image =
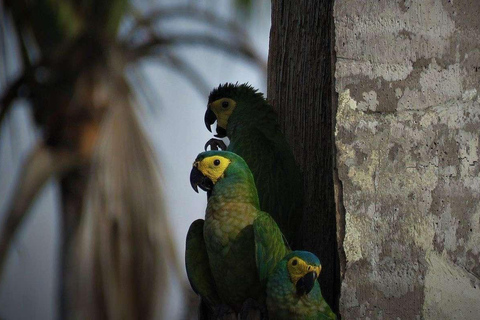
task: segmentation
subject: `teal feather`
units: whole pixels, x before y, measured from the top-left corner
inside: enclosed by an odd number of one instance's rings
[[[187,275],[188,279],[193,290],[204,299],[208,306],[212,308],[212,312],[214,306],[220,303],[212,273],[211,271],[204,239],[203,232],[204,220],[198,219],[192,223],[187,234],[186,245],[185,259]]]
[[[238,154],[245,160],[253,174],[259,197],[261,210],[269,213],[277,223],[292,247],[298,245],[298,232],[302,218],[303,192],[303,178],[300,170],[295,161],[292,151],[279,127],[276,114],[273,109],[264,98],[262,94],[249,85],[225,84],[212,91],[209,98],[209,103],[221,98],[230,98],[237,102],[236,107],[230,116],[226,130],[230,143],[227,150]]]
[[[213,307],[220,302],[239,312],[244,302],[248,299],[253,299],[261,304],[265,302],[265,289],[267,276],[277,263],[288,251],[283,239],[282,234],[276,223],[267,213],[260,211],[258,198],[253,177],[244,160],[236,154],[225,151],[207,151],[198,155],[196,159],[197,163],[210,156],[219,156],[229,159],[230,163],[214,186],[208,201],[205,220],[198,220],[193,223],[187,238],[187,246],[186,259],[187,271],[192,288],[205,300],[213,301]],[[204,243],[199,245],[200,238]],[[202,252],[191,252],[195,249]],[[262,280],[258,273],[262,272]]]
[[[286,319],[298,320],[302,319],[307,320],[327,319],[332,320],[336,319],[336,317],[322,296],[318,281],[316,281],[312,290],[307,294],[300,296],[297,294],[296,289],[290,278],[287,267],[287,262],[293,257],[297,257],[303,260],[308,264],[314,266],[319,266],[320,262],[316,256],[309,252],[303,251],[294,251],[283,258],[277,265],[274,270],[270,275],[268,279],[266,291],[267,296],[266,298],[268,311],[270,318],[281,320],[288,320]]]
[[[255,239],[256,261],[259,277],[261,282],[266,284],[266,281],[268,277],[273,271],[277,264],[284,256],[290,252],[290,251],[286,245],[278,245],[284,242],[283,236],[277,225],[270,215],[264,212],[260,212],[253,224]]]

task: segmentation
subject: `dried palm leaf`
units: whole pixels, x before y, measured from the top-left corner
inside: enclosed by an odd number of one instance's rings
[[[91,173],[85,196],[84,208],[78,234],[72,247],[70,265],[72,277],[70,285],[74,290],[75,299],[68,299],[74,303],[71,307],[73,318],[77,319],[147,319],[151,317],[157,292],[162,294],[164,290],[157,291],[157,285],[165,288],[167,279],[167,261],[176,261],[168,219],[165,212],[159,180],[159,174],[153,152],[140,125],[134,108],[135,103],[123,78],[117,78],[110,88],[110,105],[101,124],[100,133],[91,164]]]

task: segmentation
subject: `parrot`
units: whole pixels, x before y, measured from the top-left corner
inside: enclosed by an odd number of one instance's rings
[[[252,174],[244,160],[234,153],[226,151],[207,151],[199,154],[193,164],[190,176],[191,187],[197,192],[199,188],[207,192],[208,200],[204,219],[198,219],[192,223],[187,234],[185,258],[188,279],[193,289],[209,307],[212,314],[227,306],[234,313],[244,314],[249,311],[245,306],[255,306],[260,310],[265,304],[265,289],[268,277],[280,260],[290,251],[278,226],[269,214],[260,210],[257,192]]]
[[[276,266],[268,278],[266,290],[266,301],[268,313],[271,319],[285,320],[290,319],[303,319],[307,320],[328,319],[334,320],[336,317],[322,296],[319,284],[317,280],[321,270],[321,265],[317,256],[307,251],[293,251],[285,256]]]
[[[220,138],[227,137],[230,141],[228,148],[222,140],[213,138],[206,143],[205,150],[209,147],[213,150],[218,148],[236,153],[245,160],[253,174],[258,192],[261,210],[268,212],[277,223],[285,236],[290,246],[295,249],[299,245],[298,232],[302,218],[303,202],[303,178],[292,151],[279,127],[276,114],[271,105],[269,105],[261,92],[247,84],[236,84],[226,83],[213,90],[209,95],[207,108],[204,119],[207,128],[211,133],[211,126],[216,120],[217,124],[215,137]]]

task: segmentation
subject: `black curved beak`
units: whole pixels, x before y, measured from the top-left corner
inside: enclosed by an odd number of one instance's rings
[[[297,295],[303,295],[307,294],[313,289],[317,276],[316,272],[313,271],[308,273],[303,277],[298,280],[296,286],[296,291]]]
[[[218,123],[217,126],[216,130],[217,134],[216,133],[215,137],[222,138],[227,136],[227,134],[226,129],[222,128],[223,127],[218,126]]]
[[[208,192],[212,190],[213,188],[213,183],[208,177],[204,176],[200,170],[195,166],[194,166],[191,171],[190,176],[190,182],[193,189],[198,193],[198,187],[199,187],[204,191]]]
[[[211,126],[215,121],[217,121],[217,118],[214,112],[208,107],[204,117],[204,121],[207,128],[212,133]],[[218,132],[218,127],[217,130]]]

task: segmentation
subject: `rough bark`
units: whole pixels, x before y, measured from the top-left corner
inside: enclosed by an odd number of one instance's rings
[[[336,89],[339,94],[336,135],[337,157],[346,214],[345,248],[347,263],[339,310],[346,319],[477,319],[480,312],[480,214],[479,139],[480,117],[480,30],[480,1],[379,1],[366,3],[353,0],[335,2],[336,53]]]
[[[339,263],[336,234],[336,212],[334,196],[334,163],[333,122],[334,118],[333,81],[333,1],[328,1],[272,1],[272,23],[270,39],[268,70],[268,99],[278,113],[280,125],[294,151],[296,158],[304,173],[304,216],[300,232],[302,236],[300,249],[311,251],[318,255],[323,266],[320,278],[322,293],[332,308],[336,311],[340,285]]]

